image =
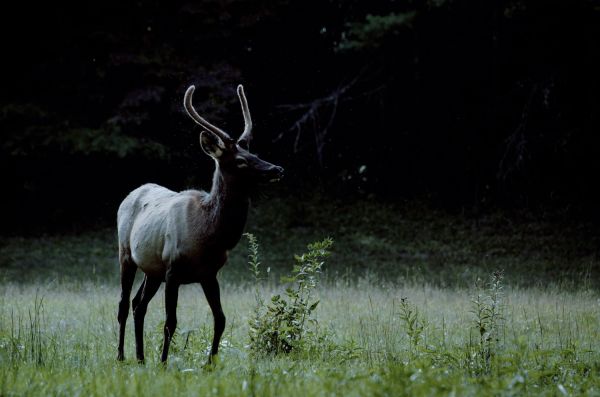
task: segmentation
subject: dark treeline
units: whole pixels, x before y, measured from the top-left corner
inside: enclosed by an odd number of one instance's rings
[[[284,190],[291,194],[317,190],[342,198],[371,197],[389,200],[423,198],[446,208],[476,210],[499,207],[568,209],[597,218],[600,199],[595,186],[600,176],[599,84],[600,2],[591,0],[551,1],[466,0],[392,1],[288,1],[209,0],[200,2],[106,1],[61,6],[51,2],[12,11],[3,34],[3,86],[0,99],[1,153],[5,230],[22,231],[36,225],[82,224],[111,221],[120,200],[137,185],[151,181],[177,189],[208,185],[213,166],[197,145],[199,129],[182,111],[182,96],[188,84],[196,84],[195,106],[208,119],[235,135],[241,133],[243,122],[234,88],[244,83],[255,123],[255,150],[266,159],[285,166],[287,174]]]

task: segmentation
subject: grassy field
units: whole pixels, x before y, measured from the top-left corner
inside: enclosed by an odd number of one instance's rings
[[[292,269],[292,254],[304,252],[306,243],[329,236],[336,240],[317,294],[321,302],[315,312],[317,336],[304,350],[281,356],[257,356],[249,351],[248,322],[255,308],[255,284],[247,267],[247,242],[235,249],[221,276],[223,306],[228,319],[218,364],[211,370],[203,369],[212,332],[212,318],[199,286],[183,286],[179,298],[178,331],[167,368],[158,363],[164,317],[162,291],[150,304],[146,321],[146,366],[138,365],[133,358],[134,348],[131,316],[128,324],[125,363],[116,363],[118,280],[115,237],[113,229],[92,231],[79,235],[2,238],[0,246],[0,396],[21,395],[260,395],[395,395],[420,396],[443,395],[600,395],[600,306],[596,257],[597,240],[586,228],[543,219],[495,215],[473,220],[420,207],[399,207],[366,202],[351,206],[325,202],[294,209],[281,202],[272,202],[253,209],[248,227],[260,240],[263,267],[271,266],[272,276],[257,286],[266,300],[283,289],[277,278]],[[503,282],[490,285],[490,277],[497,270],[504,269]]]

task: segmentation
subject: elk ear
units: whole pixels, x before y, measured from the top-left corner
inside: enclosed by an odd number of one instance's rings
[[[237,143],[238,143],[238,145],[244,149],[249,151],[249,143],[247,139],[247,138],[242,137],[244,138],[239,139]]]
[[[203,131],[200,135],[200,144],[203,151],[210,156],[217,159],[222,155],[225,149],[225,145],[221,139],[217,136],[209,132]]]

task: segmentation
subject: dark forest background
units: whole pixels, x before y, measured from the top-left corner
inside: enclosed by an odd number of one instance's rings
[[[600,39],[600,2],[591,0],[551,1],[490,0],[366,1],[211,0],[199,2],[109,1],[70,3],[25,4],[4,13],[0,102],[3,233],[60,230],[78,225],[113,224],[118,204],[131,189],[145,182],[157,182],[175,190],[209,186],[213,165],[198,147],[199,128],[183,113],[182,98],[188,84],[196,84],[195,105],[201,114],[233,135],[242,133],[243,120],[235,92],[236,84],[244,83],[255,125],[253,148],[260,156],[286,168],[286,178],[275,194],[297,199],[317,194],[342,200],[424,200],[439,208],[476,214],[494,209],[547,210],[595,221],[600,220],[600,122],[599,69]]]

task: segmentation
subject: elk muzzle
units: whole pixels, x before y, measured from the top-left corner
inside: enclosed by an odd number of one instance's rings
[[[274,165],[270,170],[269,168],[268,177],[269,182],[277,182],[283,178],[284,174],[284,170],[282,167]]]

